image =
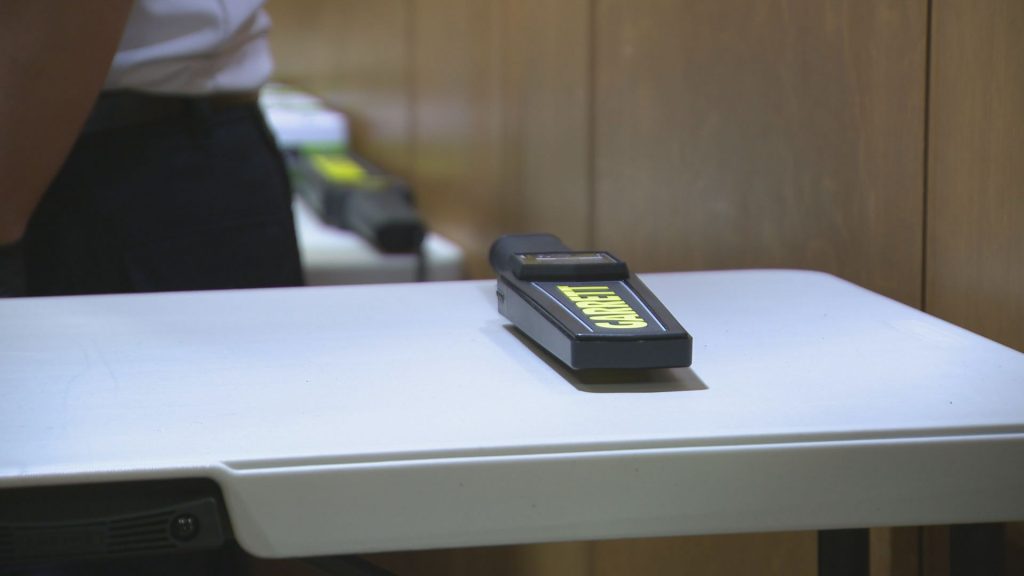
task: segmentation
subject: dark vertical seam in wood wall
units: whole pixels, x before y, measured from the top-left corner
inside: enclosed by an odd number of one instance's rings
[[[931,98],[933,19],[933,0],[927,0],[926,7],[925,56],[923,145],[922,213],[921,266],[920,308],[927,311],[928,258],[928,232],[929,216],[928,212],[930,189],[929,173],[930,167],[930,124],[931,120],[930,103]]]
[[[925,41],[925,52],[923,129],[922,190],[922,219],[920,309],[927,310],[928,257],[928,203],[930,191],[929,180],[930,158],[930,127],[931,117],[930,110],[932,66],[933,39],[933,0],[926,0]],[[924,527],[917,527],[917,568],[918,576],[925,576],[926,544],[926,531]]]
[[[597,195],[596,191],[597,137],[597,45],[597,5],[598,0],[588,0],[586,4],[588,24],[586,53],[587,61],[587,86],[585,92],[585,105],[587,109],[585,128],[587,132],[586,137],[587,145],[584,182],[586,202],[587,206],[585,235],[588,248],[599,248],[594,245],[596,238],[596,209]]]

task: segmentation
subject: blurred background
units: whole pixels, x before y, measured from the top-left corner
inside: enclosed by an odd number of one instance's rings
[[[546,230],[573,247],[609,249],[639,272],[760,267],[808,268],[831,273],[1024,351],[1024,2],[1013,0],[274,0],[270,2],[278,80],[313,92],[349,115],[355,151],[412,183],[420,209],[431,228],[463,248],[467,277],[492,277],[485,253],[497,234]],[[815,534],[809,532],[545,545],[391,554],[376,559],[403,574],[529,574],[583,576],[611,574],[814,574]],[[944,574],[949,531],[941,527],[872,530],[872,574]],[[1019,524],[1007,527],[1007,574],[1024,573],[1024,531]]]

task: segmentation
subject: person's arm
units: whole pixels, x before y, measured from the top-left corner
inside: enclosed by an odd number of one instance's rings
[[[64,161],[101,89],[132,5],[131,0],[104,0],[97,2],[77,0],[1,0],[0,5],[0,247],[19,240],[36,205]]]

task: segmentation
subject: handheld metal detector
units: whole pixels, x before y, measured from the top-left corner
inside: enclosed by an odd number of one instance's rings
[[[491,247],[489,257],[497,276],[497,299],[500,313],[513,322],[517,328],[572,369],[646,369],[690,366],[692,357],[692,337],[645,285],[629,271],[626,263],[604,251],[572,251],[555,236],[547,234],[501,236]]]
[[[286,155],[295,188],[325,223],[355,232],[376,246],[379,250],[389,253],[413,253],[419,250],[426,233],[425,226],[414,206],[412,189],[405,181],[387,174],[363,159],[338,149],[311,147],[294,151]]]

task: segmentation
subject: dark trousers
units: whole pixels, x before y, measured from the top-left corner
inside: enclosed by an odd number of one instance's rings
[[[155,117],[143,115],[121,125],[106,126],[93,117],[35,212],[21,246],[27,296],[295,286],[303,283],[292,216],[290,191],[283,163],[255,102],[214,107],[205,99],[180,99],[180,105],[166,107]],[[102,98],[126,98],[128,103],[147,103],[141,95],[111,95]]]

